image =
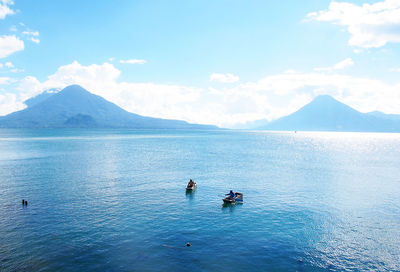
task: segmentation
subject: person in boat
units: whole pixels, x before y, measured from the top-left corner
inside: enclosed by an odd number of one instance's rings
[[[194,182],[191,178],[190,180],[187,187],[192,187],[194,184]]]
[[[228,196],[229,196],[229,198],[233,199],[235,195],[233,191],[231,189],[230,192],[228,194],[224,194]]]

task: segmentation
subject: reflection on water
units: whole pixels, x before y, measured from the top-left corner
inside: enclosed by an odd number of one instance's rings
[[[185,194],[187,199],[192,200],[194,199],[196,190],[190,190],[186,189],[186,193]]]
[[[241,206],[244,204],[240,202],[233,203],[229,203],[223,202],[222,205],[222,210],[230,210],[228,211],[233,212],[235,208],[239,209],[240,208],[236,208]]]
[[[225,203],[225,201],[222,205],[222,210],[230,210],[228,211],[233,212],[233,208],[234,209],[236,205],[231,203]]]

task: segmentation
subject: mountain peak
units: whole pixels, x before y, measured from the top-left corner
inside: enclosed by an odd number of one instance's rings
[[[60,91],[60,95],[62,93],[67,93],[76,94],[89,93],[89,91],[88,91],[79,85],[75,84],[74,85],[70,85],[66,87]]]
[[[320,95],[316,97],[308,104],[299,109],[298,112],[308,112],[311,114],[334,114],[338,112],[346,111],[346,112],[350,111],[355,112],[357,111],[347,105],[337,100],[333,97],[329,95]]]
[[[380,131],[391,132],[400,130],[400,123],[395,123],[394,121],[399,120],[397,116],[393,116],[391,119],[385,114],[364,114],[358,111],[328,95],[322,95],[315,97],[313,101],[312,101],[295,112],[272,122],[263,129],[272,130],[285,130],[308,131]],[[380,115],[379,119],[374,115]]]
[[[331,102],[342,103],[340,102],[333,97],[329,95],[318,95],[318,96],[314,98],[312,102],[327,103],[333,103]]]

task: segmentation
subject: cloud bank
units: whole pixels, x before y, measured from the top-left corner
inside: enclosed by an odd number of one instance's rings
[[[234,75],[230,73],[223,74],[221,73],[214,73],[210,75],[210,81],[214,81],[224,83],[233,83],[239,81],[239,77]]]
[[[360,6],[352,3],[331,1],[328,10],[324,10],[307,14],[308,19],[325,22],[330,22],[345,27],[351,36],[349,40],[349,45],[365,48],[376,48],[381,47],[388,43],[400,43],[400,1],[396,0],[384,0],[386,1],[377,2],[373,4],[364,4]]]

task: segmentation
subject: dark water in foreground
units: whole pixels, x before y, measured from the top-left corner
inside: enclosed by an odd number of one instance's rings
[[[21,130],[0,130],[0,271],[297,271],[400,271],[400,134],[230,132],[145,131]],[[223,207],[221,197],[231,188],[244,194],[244,205]],[[185,194],[185,185],[190,177],[198,182],[198,189],[192,194]],[[22,198],[29,200],[28,207],[21,207]],[[185,247],[186,242],[190,242],[192,247]]]

